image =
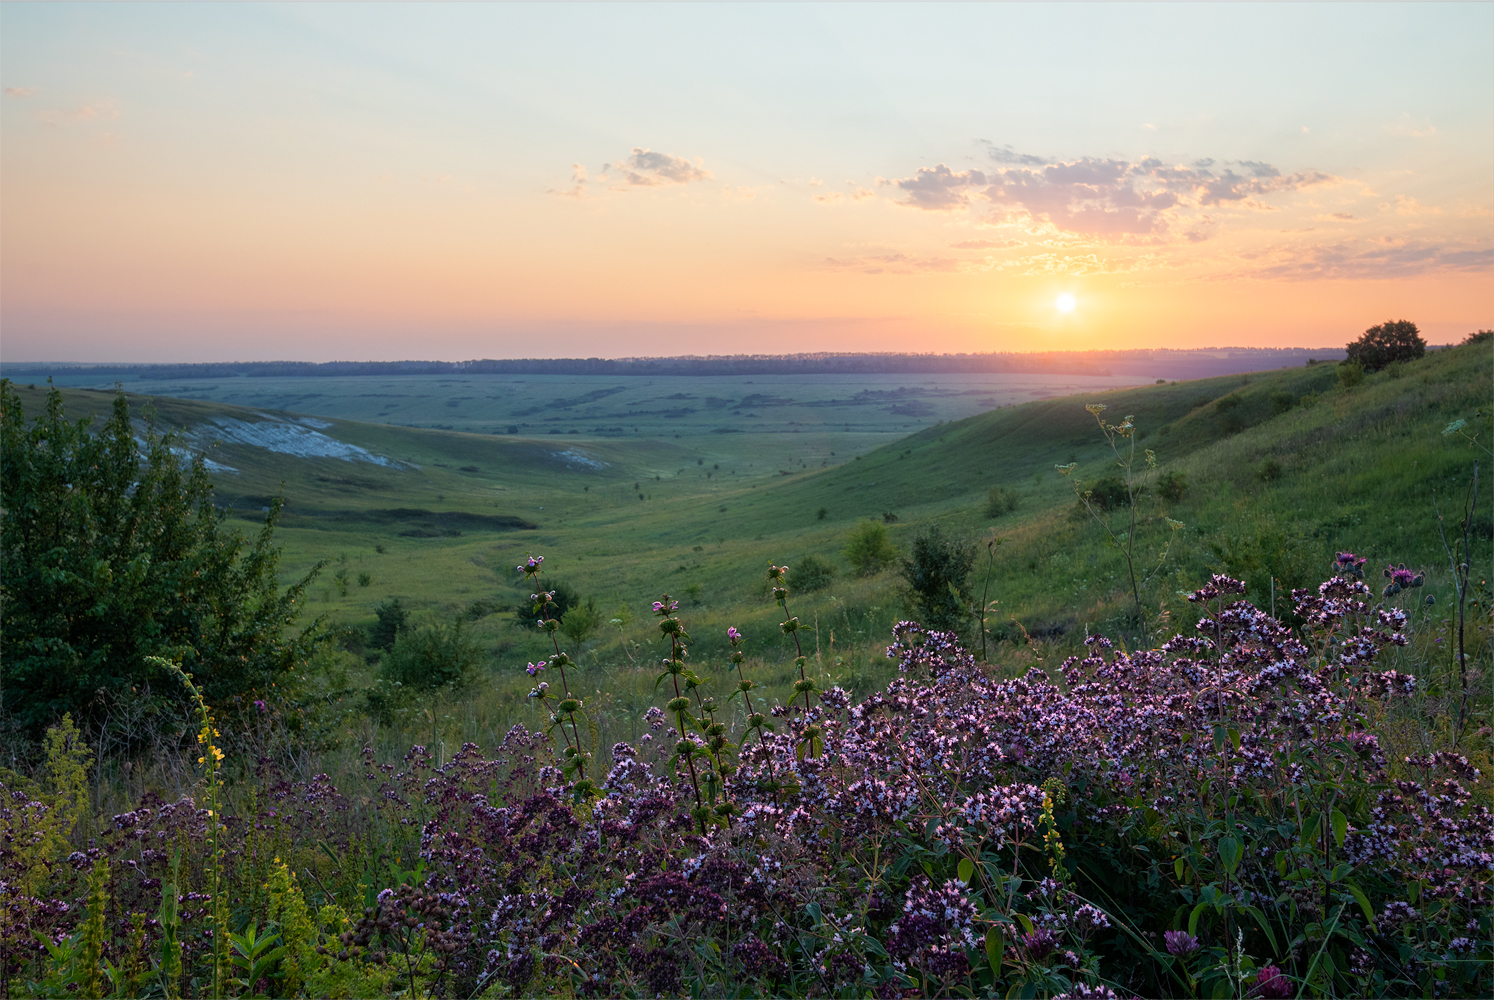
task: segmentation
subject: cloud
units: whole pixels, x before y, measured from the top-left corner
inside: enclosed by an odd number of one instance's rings
[[[1259,255],[1267,262],[1216,276],[1220,278],[1253,278],[1273,280],[1355,279],[1379,279],[1409,277],[1434,272],[1485,271],[1494,265],[1494,248],[1472,247],[1429,240],[1414,240],[1399,238],[1383,238],[1366,241],[1278,247]]]
[[[38,88],[34,87],[25,87],[11,86],[3,89],[6,96],[22,99],[30,97],[38,92]]]
[[[991,145],[986,152],[996,167],[957,171],[942,163],[918,169],[913,176],[882,182],[898,191],[900,204],[933,212],[994,208],[993,219],[1108,240],[1158,239],[1178,236],[1195,241],[1216,226],[1197,220],[1200,209],[1225,206],[1254,211],[1271,211],[1275,207],[1260,199],[1338,181],[1334,176],[1313,169],[1286,174],[1267,162],[1241,160],[1216,168],[1214,159],[1200,158],[1187,165],[1165,163],[1151,156],[1139,160],[1087,157],[1061,161],[1050,160]]]
[[[946,210],[969,205],[972,191],[983,187],[988,183],[986,175],[977,170],[955,172],[942,163],[932,168],[919,168],[913,177],[888,182],[907,194],[904,204],[928,210]]]
[[[572,169],[571,186],[565,190],[549,189],[548,193],[577,200],[582,200],[586,198],[587,185],[589,181],[586,168],[578,163],[572,163]]]
[[[118,119],[120,113],[114,99],[106,99],[70,109],[50,109],[36,112],[36,119],[45,124],[53,125],[70,124]]]
[[[823,262],[824,266],[832,270],[857,271],[868,274],[892,273],[897,274],[931,273],[950,273],[966,269],[959,259],[941,257],[921,258],[901,253],[880,255],[869,255],[843,259],[828,257]]]
[[[635,146],[629,156],[603,167],[601,172],[615,171],[627,185],[650,187],[689,183],[713,178],[711,172],[704,169],[699,159],[693,163],[688,159]]]
[[[968,240],[949,244],[950,248],[973,250],[1003,249],[1025,245],[1021,241],[1013,239],[1003,240],[978,240]]]
[[[1428,214],[1441,214],[1441,208],[1424,206],[1416,198],[1404,195],[1395,195],[1393,202],[1382,203],[1378,206],[1381,211],[1394,210],[1397,215],[1404,216],[1412,216]]]

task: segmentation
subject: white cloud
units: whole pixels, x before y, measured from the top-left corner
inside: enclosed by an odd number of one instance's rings
[[[613,170],[627,185],[648,187],[683,184],[710,179],[714,176],[706,169],[698,158],[692,163],[689,159],[634,146],[629,156],[602,167],[603,175]]]

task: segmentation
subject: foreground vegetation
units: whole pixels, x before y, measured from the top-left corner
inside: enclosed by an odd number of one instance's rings
[[[179,560],[177,580],[134,614],[130,671],[103,681],[149,686],[149,699],[97,696],[64,666],[48,676],[43,658],[75,654],[28,638],[30,677],[74,681],[38,742],[40,712],[15,697],[20,659],[6,658],[3,988],[10,995],[1480,995],[1489,989],[1489,601],[1487,500],[1474,501],[1475,460],[1488,455],[1488,339],[1367,374],[1362,365],[1326,366],[1028,404],[941,426],[820,470],[720,484],[706,457],[669,442],[583,442],[579,465],[550,449],[439,432],[326,425],[391,464],[213,451],[218,506],[205,505],[207,470],[184,474],[147,432],[146,475],[183,505],[159,549],[100,550],[90,567],[27,563],[68,623],[132,560]],[[219,613],[195,565],[224,592],[243,594],[255,625],[173,633],[160,623]],[[48,455],[87,396],[57,397],[50,431],[6,446]],[[267,533],[277,514],[261,485],[282,474],[288,501],[279,589]],[[255,549],[226,535],[224,501],[267,524]],[[239,419],[200,404],[161,401],[162,419]],[[48,517],[85,513],[77,473],[68,475]],[[7,435],[17,428],[26,389],[7,399]],[[14,529],[17,486],[6,478],[7,531]],[[7,535],[7,587],[21,552]],[[641,489],[652,463],[679,464]]]
[[[675,698],[645,714],[649,733],[610,749],[607,769],[578,725],[586,707],[567,690],[546,698],[549,737],[517,726],[486,753],[469,743],[448,760],[422,745],[388,761],[365,749],[362,775],[291,781],[271,757],[233,762],[204,704],[198,737],[205,780],[196,800],[146,798],[93,830],[87,848],[61,856],[86,809],[88,752],[69,722],[50,733],[42,784],[7,779],[5,989],[22,995],[271,995],[1118,996],[1487,995],[1491,970],[1489,878],[1494,874],[1494,829],[1484,775],[1456,750],[1391,761],[1376,730],[1419,719],[1415,677],[1391,667],[1428,652],[1399,607],[1376,606],[1349,555],[1333,580],[1292,595],[1296,632],[1240,599],[1244,585],[1219,575],[1189,598],[1204,617],[1157,649],[1128,655],[1097,635],[1057,670],[1000,680],[947,634],[900,622],[887,649],[901,676],[865,702],[802,678],[793,701],[735,733],[714,721],[720,697],[688,664],[689,631],[666,595],[655,609]],[[223,778],[234,766],[258,779],[228,796]],[[780,610],[790,611],[786,572],[769,572]],[[736,688],[750,703],[753,681],[744,671]],[[548,665],[560,677],[570,659],[559,653]]]

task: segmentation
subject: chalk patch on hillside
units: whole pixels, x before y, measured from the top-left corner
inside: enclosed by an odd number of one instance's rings
[[[597,459],[576,448],[552,453],[555,457],[560,460],[569,467],[594,470],[598,470],[608,467],[610,463]]]
[[[201,456],[204,467],[209,473],[224,473],[239,474],[238,469],[215,461],[205,456]],[[170,450],[179,458],[189,462],[199,457],[195,452],[183,447],[174,447]]]
[[[324,457],[353,462],[363,462],[393,468],[400,467],[398,463],[357,446],[342,442],[298,423],[275,421],[249,422],[231,418],[213,418],[213,427],[200,429],[194,436],[200,440],[213,439],[265,448],[270,451],[305,458]]]
[[[299,417],[296,422],[305,426],[321,430],[327,429],[334,426],[332,422],[313,417]]]

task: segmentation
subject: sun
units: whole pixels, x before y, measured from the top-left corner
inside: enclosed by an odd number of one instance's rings
[[[1069,293],[1063,293],[1056,298],[1055,305],[1059,312],[1066,314],[1073,312],[1077,305],[1077,301],[1074,295]]]

